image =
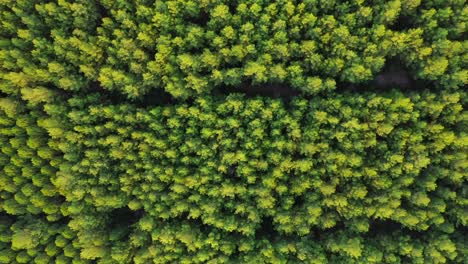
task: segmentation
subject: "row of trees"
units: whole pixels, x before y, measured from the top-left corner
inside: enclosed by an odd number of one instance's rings
[[[462,234],[449,234],[438,232],[427,232],[423,234],[415,234],[407,230],[393,230],[386,223],[387,232],[375,232],[358,235],[341,230],[318,232],[306,237],[279,237],[276,232],[258,234],[255,239],[201,226],[190,221],[163,222],[157,221],[149,225],[147,215],[125,230],[115,231],[116,227],[101,230],[98,235],[104,235],[114,240],[112,246],[99,245],[82,248],[76,232],[63,222],[50,222],[39,217],[21,216],[13,220],[9,217],[1,215],[0,220],[0,263],[37,263],[41,264],[56,263],[62,264],[113,263],[238,263],[434,263],[462,263],[467,244]],[[101,237],[95,235],[93,241],[96,245]],[[95,263],[92,259],[98,259]]]
[[[58,190],[52,183],[58,167],[63,161],[59,153],[48,145],[49,137],[46,131],[37,125],[37,121],[42,112],[37,110],[28,110],[17,101],[1,97],[0,104],[1,113],[0,118],[0,186],[0,210],[12,215],[21,215],[28,214],[33,215],[46,214],[49,221],[55,221],[62,218],[61,208],[63,197],[58,196]]]
[[[66,224],[66,222],[51,222],[39,216],[28,214],[13,218],[9,216],[0,215],[0,263],[28,263],[47,264],[51,263],[66,264],[72,263],[77,264],[85,264],[91,261],[80,258],[80,248],[77,243],[76,232],[72,231]]]
[[[225,86],[237,86],[242,83],[285,83],[305,94],[327,93],[335,88],[337,82],[352,83],[364,83],[373,79],[389,59],[397,58],[411,70],[416,78],[434,82],[440,87],[455,89],[467,84],[468,77],[466,57],[467,42],[463,37],[466,33],[467,9],[462,0],[440,1],[292,1],[199,1],[174,0],[166,1],[103,1],[81,0],[40,1],[20,0],[16,1],[3,1],[0,5],[0,48],[1,91],[10,94],[30,94],[32,87],[50,93],[62,90],[79,93],[87,91],[97,83],[106,90],[116,91],[133,99],[139,99],[152,90],[164,90],[177,98],[195,97]]]
[[[316,98],[309,101],[298,97],[286,105],[278,99],[246,98],[240,95],[231,95],[224,99],[205,97],[196,99],[194,103],[150,108],[138,108],[130,104],[110,105],[99,95],[72,98],[67,101],[34,105],[6,98],[1,99],[0,110],[0,215],[13,226],[1,225],[8,231],[2,240],[0,258],[5,263],[28,263],[37,257],[67,263],[93,259],[103,263],[155,262],[206,263],[243,262],[250,263],[315,262],[352,263],[401,263],[410,260],[418,263],[461,262],[467,247],[461,233],[466,224],[466,200],[467,120],[463,107],[467,95],[451,92],[406,94],[392,92],[384,95],[368,94],[359,95],[337,94],[330,98]],[[45,256],[43,251],[58,244],[56,236],[68,239],[69,249]],[[60,230],[49,235],[36,229],[35,225],[56,226]]]

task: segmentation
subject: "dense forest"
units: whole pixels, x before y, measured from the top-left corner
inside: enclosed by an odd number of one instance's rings
[[[344,263],[466,263],[468,254],[468,111],[468,42],[467,37],[468,7],[465,0],[278,0],[0,0],[0,263],[80,264],[147,263]]]

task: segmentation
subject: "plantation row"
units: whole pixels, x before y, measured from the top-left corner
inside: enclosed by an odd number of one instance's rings
[[[177,99],[195,98],[223,88],[249,84],[281,83],[300,91],[304,95],[326,94],[335,89],[338,83],[353,84],[367,83],[374,79],[391,60],[396,60],[411,72],[412,78],[435,83],[435,89],[458,89],[468,84],[468,68],[466,32],[468,8],[463,0],[456,0],[330,1],[307,0],[303,1],[215,0],[192,1],[188,0],[151,1],[145,0],[129,1],[125,0],[109,1],[80,0],[76,1],[7,0],[0,3],[0,89],[3,93],[28,98],[39,94],[53,95],[59,92],[81,94],[97,88],[96,83],[107,92],[115,92],[131,99],[139,99],[153,91],[166,91]]]
[[[77,239],[77,232],[68,227],[64,221],[59,224],[49,222],[35,216],[18,216],[14,225],[8,217],[0,216],[0,263],[36,263],[41,264],[56,263],[60,264],[71,263],[79,264],[93,263],[262,263],[463,263],[463,257],[466,253],[466,242],[462,234],[432,231],[417,235],[406,230],[393,230],[356,235],[339,229],[316,232],[306,237],[289,236],[274,239],[276,232],[251,238],[202,226],[191,221],[162,222],[158,221],[149,226],[144,218],[132,225],[124,228],[112,222],[109,215],[102,215],[98,217],[86,218],[101,223],[114,224],[113,229],[106,228],[98,233],[81,233]],[[103,240],[109,240],[113,246],[103,246]],[[69,225],[79,220],[68,221]],[[98,258],[95,262],[90,258]]]
[[[41,103],[36,97],[27,103],[9,98],[0,98],[0,263],[87,263],[96,260],[100,263],[294,263],[462,263],[467,252],[466,239],[462,236],[468,221],[466,191],[468,141],[467,134],[466,93],[444,91],[435,93],[335,94],[331,97],[306,100],[297,96],[287,106],[280,100],[231,95],[226,98],[201,97],[191,103],[145,108],[138,108],[130,104],[111,104],[97,94]]]

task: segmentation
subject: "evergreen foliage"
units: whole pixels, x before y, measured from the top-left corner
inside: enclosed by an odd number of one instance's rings
[[[154,263],[467,263],[468,122],[466,85],[468,81],[466,28],[468,9],[464,0],[321,1],[197,0],[0,0],[0,263],[79,264]],[[286,99],[251,95],[268,94],[269,88],[277,96],[291,95]],[[400,71],[410,76],[408,80],[392,80]]]
[[[442,88],[456,89],[468,84],[466,27],[468,11],[464,0],[436,1],[403,0],[383,1],[322,1],[314,0],[300,1],[286,0],[282,1],[226,0],[211,1],[175,0],[154,1],[138,0],[97,1],[91,0],[68,1],[4,0],[0,6],[0,17],[2,24],[0,35],[2,83],[0,87],[1,91],[11,94],[38,92],[48,94],[45,89],[81,92],[89,90],[91,82],[99,82],[103,89],[120,93],[131,99],[138,99],[155,89],[165,90],[176,98],[185,98],[208,94],[212,90],[227,86],[237,86],[244,82],[255,84],[285,83],[307,95],[326,94],[335,89],[337,82],[358,84],[370,82],[389,59],[398,58],[413,72],[415,78],[435,82]],[[39,87],[32,91],[30,86]]]

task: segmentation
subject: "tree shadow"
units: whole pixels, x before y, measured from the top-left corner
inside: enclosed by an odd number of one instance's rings
[[[371,92],[386,93],[393,89],[397,89],[402,92],[419,91],[433,87],[434,85],[427,81],[415,78],[411,70],[398,58],[389,58],[380,72],[381,73],[376,74],[373,79],[367,82],[356,84],[338,81],[336,92]]]
[[[278,233],[274,228],[273,222],[273,218],[271,217],[264,216],[261,223],[259,228],[255,231],[255,236],[257,240],[261,239],[266,238],[271,241],[272,240],[279,237]]]
[[[284,100],[285,102],[289,102],[293,98],[301,94],[299,90],[292,87],[284,83],[274,83],[256,84],[252,84],[249,82],[243,82],[238,86],[224,85],[213,91],[215,95],[225,96],[232,93],[243,93],[247,98],[260,97],[266,97],[280,99]]]

